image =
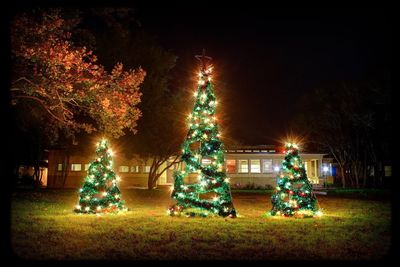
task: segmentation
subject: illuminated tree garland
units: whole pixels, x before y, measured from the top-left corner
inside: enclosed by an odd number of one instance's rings
[[[78,213],[98,213],[117,212],[121,210],[127,210],[121,198],[121,194],[117,184],[120,179],[113,170],[112,153],[111,149],[108,148],[108,142],[104,139],[98,143],[96,151],[97,159],[90,163],[87,176],[85,178],[83,186],[79,191],[80,193],[79,203],[75,207],[74,211]]]
[[[307,217],[320,216],[323,214],[318,210],[318,206],[316,197],[312,190],[312,186],[308,179],[304,166],[301,159],[298,154],[298,147],[296,144],[288,143],[285,146],[286,155],[282,163],[281,171],[277,178],[277,185],[275,194],[272,195],[271,199],[273,207],[269,214],[274,215],[291,216],[300,217]]]
[[[216,214],[220,216],[236,217],[236,211],[232,202],[229,179],[223,169],[224,163],[224,157],[223,144],[219,138],[220,136],[217,121],[215,116],[217,103],[213,90],[211,79],[212,66],[207,67],[203,64],[199,76],[198,86],[197,91],[193,94],[196,98],[192,113],[188,116],[189,130],[186,139],[184,143],[181,158],[185,165],[185,171],[175,171],[174,176],[174,185],[171,196],[178,202],[167,210],[170,216],[179,215],[186,209],[186,215],[191,216],[199,215],[204,217],[210,214]],[[185,184],[183,179],[191,173],[198,173],[198,183],[192,184]]]

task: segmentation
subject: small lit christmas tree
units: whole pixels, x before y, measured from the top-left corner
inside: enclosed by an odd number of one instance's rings
[[[199,74],[198,86],[197,91],[193,94],[196,98],[192,113],[188,117],[189,130],[185,141],[184,142],[181,158],[185,165],[185,171],[176,171],[174,174],[175,181],[172,193],[172,198],[176,200],[176,204],[169,208],[168,213],[172,216],[179,215],[185,210],[186,215],[191,216],[199,215],[204,217],[210,214],[216,214],[223,217],[236,217],[236,211],[232,202],[229,179],[227,178],[224,168],[224,157],[223,144],[220,137],[216,115],[217,100],[213,90],[211,79],[212,66],[206,64],[206,60],[210,60],[212,58],[204,56],[204,50],[202,56],[196,56],[201,61],[201,68]],[[198,178],[198,182],[193,184],[185,184],[183,179],[191,173],[197,173]]]
[[[113,172],[112,151],[108,147],[108,142],[104,139],[97,144],[96,153],[97,157],[94,161],[90,163],[87,176],[85,178],[82,188],[79,190],[80,194],[79,202],[74,211],[78,213],[99,213],[116,212],[122,210],[127,210],[121,199],[121,193],[116,183],[121,179]]]
[[[271,215],[293,216],[298,217],[307,217],[320,216],[323,214],[318,210],[318,206],[316,197],[312,190],[312,186],[307,177],[306,171],[301,159],[298,154],[299,150],[297,145],[292,143],[287,143],[285,146],[285,155],[280,172],[277,178],[277,184],[276,191],[272,196],[271,200],[273,206],[270,212]]]

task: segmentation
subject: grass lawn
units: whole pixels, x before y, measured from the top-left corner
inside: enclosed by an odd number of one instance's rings
[[[326,196],[317,195],[319,203],[324,215],[316,219],[304,219],[263,217],[262,215],[271,208],[270,191],[241,192],[233,191],[234,204],[239,214],[237,219],[169,217],[166,212],[168,205],[173,203],[169,196],[169,191],[160,189],[151,191],[135,189],[122,190],[122,197],[131,211],[116,215],[79,215],[71,212],[78,199],[77,190],[51,190],[45,189],[39,192],[18,191],[12,194],[11,211],[11,245],[16,256],[25,259],[160,259],[172,260],[179,259],[207,259],[240,260],[245,259],[264,260],[275,259],[284,260],[288,259],[329,260],[333,259],[350,260],[363,260],[380,259],[389,253],[391,245],[391,206],[389,192],[380,193],[375,191],[360,193],[349,191],[341,193],[337,191]]]

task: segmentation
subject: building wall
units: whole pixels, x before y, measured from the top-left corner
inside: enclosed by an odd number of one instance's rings
[[[87,174],[87,169],[91,161],[94,160],[94,155],[89,156],[79,155],[67,155],[61,150],[51,150],[49,153],[49,165],[48,186],[58,188],[62,187],[67,188],[77,188],[81,186]],[[114,157],[113,164],[113,169],[115,172],[121,179],[119,183],[120,188],[141,187],[147,187],[148,176],[148,172],[152,162],[152,160],[147,160],[147,161],[136,158],[127,159],[118,155]],[[166,173],[163,173],[159,179],[159,184],[166,183]],[[63,175],[67,176],[63,187]],[[80,170],[73,170],[73,167],[80,167]],[[165,163],[161,167],[165,167]],[[59,166],[60,163],[63,167]]]
[[[277,182],[276,178],[278,173],[275,167],[279,168],[284,158],[284,154],[276,153],[226,153],[225,163],[227,164],[230,162],[235,161],[235,169],[231,171],[226,167],[227,175],[230,179],[230,183],[233,188],[238,187],[244,187],[252,185],[262,187],[271,186],[275,187]],[[307,175],[312,184],[320,184],[322,180],[321,170],[323,154],[299,154],[306,166]],[[252,172],[251,160],[259,160],[260,166],[259,173]],[[188,175],[190,176],[184,179],[185,183],[193,183],[197,182],[197,173]],[[247,172],[241,172],[239,165],[240,160],[247,160]],[[264,161],[262,160],[266,160],[273,165],[271,165],[272,169],[268,170],[265,170],[263,165]],[[176,169],[184,170],[184,164],[179,164]],[[169,176],[167,180],[172,182],[168,184],[173,184],[173,179]],[[167,172],[168,176],[173,175],[173,172]]]
[[[278,172],[274,167],[280,167],[281,163],[284,158],[284,154],[278,153],[226,153],[226,158],[225,163],[235,161],[235,166],[234,170],[227,168],[227,175],[230,179],[231,187],[244,187],[252,184],[259,187],[272,186],[276,186],[276,177]],[[65,156],[61,151],[49,151],[49,164],[48,187],[62,187],[62,175],[66,173],[65,188],[77,188],[81,186],[86,175],[85,164],[89,164],[92,159],[88,156],[78,155]],[[117,155],[115,155],[113,164],[115,173],[120,176],[121,180],[119,184],[120,188],[140,187],[147,188],[148,174],[146,171],[146,166],[151,166],[151,159],[146,162],[138,158],[127,159]],[[319,184],[321,181],[321,171],[323,154],[300,154],[300,156],[307,167],[306,169],[309,178],[313,184]],[[184,170],[184,163],[179,163],[167,170],[158,180],[158,185],[173,185],[173,174],[175,170]],[[252,170],[251,160],[259,160],[260,164],[260,173],[255,173],[251,172]],[[239,164],[240,160],[248,160],[248,171],[244,173],[240,173]],[[196,172],[185,178],[185,183],[196,183],[198,180]],[[263,160],[266,160],[272,163],[272,168],[265,172]],[[80,164],[81,169],[78,171],[71,170],[72,164]],[[59,170],[58,164],[63,164],[62,170]],[[128,172],[123,171],[128,167]],[[65,169],[68,165],[68,170]],[[161,167],[164,168],[165,164]]]

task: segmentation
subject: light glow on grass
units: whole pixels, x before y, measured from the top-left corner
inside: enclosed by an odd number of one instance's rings
[[[371,260],[381,258],[388,253],[391,243],[391,199],[344,198],[331,195],[319,196],[319,200],[324,208],[322,217],[318,218],[297,219],[278,216],[262,216],[272,205],[265,202],[271,193],[232,192],[234,204],[240,213],[236,219],[224,218],[211,214],[206,218],[169,217],[166,213],[166,208],[171,202],[169,189],[157,190],[121,189],[127,205],[133,210],[125,213],[92,215],[86,215],[71,213],[70,208],[76,201],[76,189],[54,190],[49,189],[39,193],[14,192],[11,201],[11,238],[13,250],[22,259],[44,259],[103,260],[109,259],[107,252],[113,252],[120,260],[139,259],[159,259],[228,260],[294,260],[299,259],[312,260],[316,258],[330,260]],[[303,233],[307,233],[306,241]],[[279,242],[285,240],[291,242]],[[294,253],[299,251],[306,253]],[[56,240],[58,245],[54,246]]]

